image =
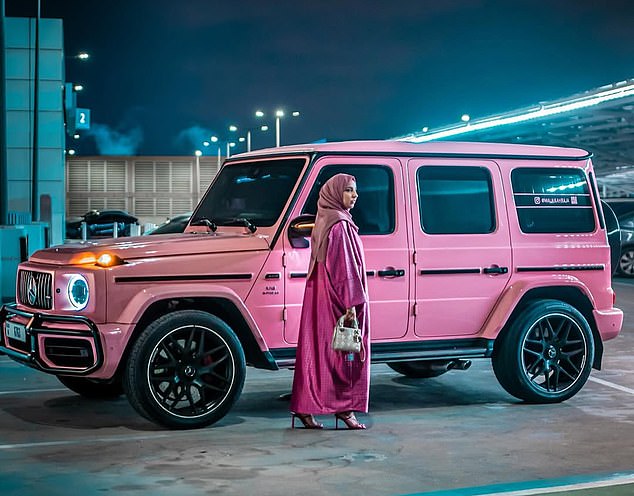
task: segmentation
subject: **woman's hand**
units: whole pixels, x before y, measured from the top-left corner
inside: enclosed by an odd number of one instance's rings
[[[357,322],[356,309],[355,307],[351,307],[346,310],[346,313],[344,318],[344,322],[350,324],[354,324],[355,326]]]

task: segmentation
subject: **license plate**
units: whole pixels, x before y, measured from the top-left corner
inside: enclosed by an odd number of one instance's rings
[[[8,320],[5,324],[5,333],[6,337],[12,339],[17,340],[22,342],[26,342],[26,329],[24,325],[16,323],[8,322]]]

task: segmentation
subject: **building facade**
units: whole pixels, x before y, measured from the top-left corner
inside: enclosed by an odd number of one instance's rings
[[[124,210],[139,218],[139,223],[161,223],[167,218],[193,210],[218,171],[217,157],[204,156],[199,157],[177,156],[94,156],[92,157],[71,157],[67,158],[66,177],[66,209],[68,217],[78,217],[91,210]]]

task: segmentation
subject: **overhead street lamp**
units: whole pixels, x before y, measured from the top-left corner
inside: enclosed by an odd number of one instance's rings
[[[276,147],[281,147],[281,118],[285,115],[283,110],[278,110],[275,112],[276,118]],[[298,117],[301,113],[298,111],[293,111],[291,114],[292,117]]]
[[[211,136],[209,141],[213,143],[218,143],[217,150],[217,162],[219,168],[221,165],[221,154],[220,139],[216,136]],[[226,140],[226,158],[229,158],[231,153],[231,149],[237,145],[234,141]],[[233,127],[236,131],[238,127],[230,126],[230,130]],[[207,145],[204,146],[209,146],[209,142],[206,141]]]
[[[197,149],[196,151],[195,149],[195,153],[196,161],[195,159],[196,177],[196,188],[197,198],[196,196],[197,201],[200,200],[200,158],[202,155],[202,151]]]
[[[242,143],[246,141],[247,147],[247,152],[251,152],[252,135],[252,131],[258,130],[263,132],[268,131],[269,127],[266,125],[262,125],[257,127],[244,128],[244,131],[246,131],[246,137],[243,136],[238,138],[238,141]],[[239,128],[232,124],[229,128],[229,132],[237,132]],[[256,117],[262,117],[264,114],[260,111],[255,112]]]
[[[251,128],[247,129],[246,136],[247,148],[247,152],[251,152],[251,132],[254,130],[259,130],[264,132],[268,131],[269,127],[267,125],[263,125],[255,128]]]
[[[276,147],[279,147],[281,144],[281,118],[285,116],[285,112],[281,109],[275,110],[276,143]],[[264,117],[265,113],[258,109],[255,113],[256,117]],[[289,114],[293,117],[297,117],[301,115],[299,111],[294,111]]]
[[[226,158],[229,158],[231,155],[231,148],[235,147],[237,143],[233,142],[227,142],[226,145]]]

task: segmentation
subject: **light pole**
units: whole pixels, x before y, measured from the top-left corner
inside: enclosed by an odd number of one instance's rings
[[[285,116],[284,110],[278,109],[275,112],[276,121],[275,119],[276,131],[276,147],[281,147],[281,118]],[[259,110],[255,113],[258,118],[264,116],[264,112]],[[298,111],[293,111],[291,114],[292,117],[298,117],[301,113]]]
[[[200,156],[202,155],[202,151],[200,150],[195,150],[195,155],[196,161],[195,159],[196,175],[196,185],[197,201],[201,200],[200,199]]]
[[[280,147],[281,129],[281,119],[284,115],[284,112],[281,110],[277,110],[275,114],[276,116],[276,147]]]
[[[247,129],[246,139],[247,145],[247,152],[251,152],[251,131],[260,129],[259,130],[264,132],[268,131],[268,127],[267,125],[263,125],[257,128],[251,128]]]
[[[217,163],[219,169],[221,165],[221,152],[219,144],[217,147]],[[218,142],[218,138],[215,136],[211,136],[210,138],[211,142],[216,143]]]
[[[227,142],[226,145],[226,158],[229,158],[231,155],[231,148],[235,147],[237,143],[233,142]]]

